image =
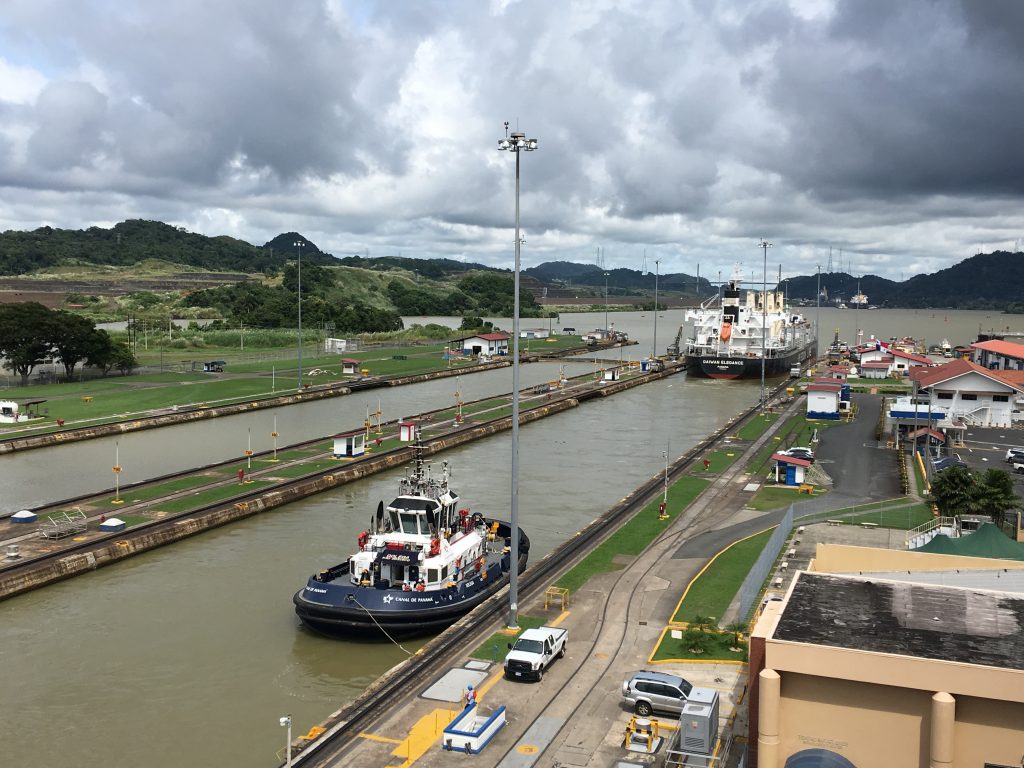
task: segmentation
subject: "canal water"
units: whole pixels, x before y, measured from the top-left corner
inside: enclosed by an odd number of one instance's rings
[[[296,733],[304,732],[360,693],[371,680],[407,655],[392,645],[341,642],[320,638],[299,628],[290,598],[312,572],[346,558],[378,501],[393,498],[401,471],[378,475],[0,605],[0,700],[5,762],[32,766],[55,765],[72,757],[79,766],[140,765],[162,768],[186,764],[231,766],[274,765],[285,736],[277,718],[291,713]],[[757,398],[757,382],[729,386],[679,375],[596,401],[521,429],[520,523],[532,538],[534,558],[543,556],[664,466],[663,450],[677,456]],[[255,449],[268,447],[271,416],[260,413],[120,437],[118,451],[127,475],[136,466],[138,477],[240,454],[252,423]],[[114,441],[100,440],[6,457],[5,491],[26,504],[109,484]],[[444,454],[452,464],[453,484],[471,509],[508,516],[510,443],[506,433]],[[277,427],[291,442],[362,422],[367,400],[376,408],[376,392],[279,410]],[[456,382],[448,380],[380,391],[386,418],[450,404]],[[510,369],[462,378],[464,397],[479,397],[510,389]],[[523,366],[524,385],[557,377],[557,363]]]
[[[168,768],[184,765],[273,766],[286,738],[277,718],[291,713],[296,733],[301,733],[356,696],[373,679],[417,647],[331,641],[300,629],[290,599],[311,572],[346,558],[378,501],[393,498],[400,471],[375,476],[61,584],[0,603],[0,704],[5,714],[0,730],[5,763],[43,767],[71,761],[80,766],[135,765]],[[759,382],[715,382],[678,375],[530,424],[521,430],[520,517],[538,559],[664,466],[663,450],[677,456],[758,398]],[[251,438],[253,450],[269,449],[275,412],[282,445],[358,425],[380,400],[385,420],[451,404],[456,383],[450,379],[290,407],[4,457],[0,488],[6,503],[19,508],[110,486],[116,451],[126,482],[241,455]],[[1024,330],[1021,316],[902,310],[861,311],[822,309],[821,328],[840,327],[843,338],[853,340],[856,326],[880,337],[918,335],[938,344],[944,336],[955,344],[973,340],[979,326]],[[445,453],[453,468],[453,485],[472,509],[499,516],[508,515],[510,441],[506,433]],[[653,343],[652,313],[612,313],[612,320],[642,344],[621,350],[625,360],[647,355]],[[461,378],[463,400],[509,391],[512,371],[504,369]],[[681,310],[660,313],[657,348],[664,349],[682,322]],[[523,386],[555,379],[558,363],[524,365]],[[581,331],[603,326],[604,313],[573,314],[557,320]],[[569,363],[569,374],[593,368]]]

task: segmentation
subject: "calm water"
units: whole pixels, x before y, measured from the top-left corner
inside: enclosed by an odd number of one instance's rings
[[[872,334],[887,341],[891,336],[909,336],[925,340],[928,346],[940,344],[945,337],[955,346],[975,341],[980,330],[1024,333],[1024,314],[1009,315],[991,311],[921,310],[904,309],[840,310],[832,307],[797,309],[819,326],[819,350],[824,352],[838,328],[841,338],[851,344],[857,340],[857,330],[863,331],[863,339],[867,340]],[[610,312],[607,317],[609,327],[625,330],[639,345],[625,348],[621,353],[627,359],[639,359],[650,355],[656,347],[658,354],[663,354],[684,321],[685,310],[675,309],[658,313],[656,340],[653,312]],[[605,312],[563,313],[549,323],[555,332],[564,327],[573,327],[580,333],[605,326]],[[434,322],[457,327],[460,319],[447,317],[417,318],[404,318],[406,324]],[[549,319],[522,319],[522,328],[548,329]],[[512,324],[510,319],[488,318],[504,329],[510,330]],[[542,341],[521,340],[522,345],[543,345]],[[692,323],[688,323],[683,338],[692,330]],[[618,357],[619,351],[606,353]]]
[[[0,704],[6,713],[1,727],[5,763],[49,767],[73,757],[79,766],[144,765],[160,768],[186,764],[231,766],[272,765],[285,737],[276,718],[290,712],[300,733],[358,694],[373,678],[405,656],[394,646],[337,642],[320,638],[299,629],[290,599],[311,572],[346,557],[379,499],[393,497],[398,473],[384,474],[296,503],[253,519],[0,604]],[[756,384],[726,387],[678,375],[522,428],[520,515],[539,558],[661,468],[667,440],[674,457],[757,398]],[[449,453],[456,486],[470,507],[491,514],[508,514],[510,445],[507,433]],[[238,428],[213,423],[151,433],[130,452],[132,464],[178,464],[192,456],[210,460],[221,442],[233,451],[238,446]],[[95,464],[109,473],[107,450],[92,445],[78,453],[63,453],[60,460],[66,468],[96,452]],[[23,496],[68,495],[75,485],[63,470],[47,485]],[[545,381],[555,369],[533,365],[522,369]],[[32,462],[18,461],[15,471],[33,472],[42,452]],[[434,394],[436,403],[450,400],[450,383]],[[418,386],[400,390],[411,401],[422,396]],[[8,478],[13,489],[25,482]],[[128,464],[122,437],[122,464]],[[344,397],[327,407],[341,408]]]
[[[272,766],[285,739],[277,717],[290,712],[299,734],[357,695],[372,679],[406,655],[394,646],[329,641],[299,629],[290,598],[310,573],[347,555],[379,499],[393,497],[398,472],[377,476],[97,572],[0,604],[0,705],[5,713],[0,730],[5,763],[47,767],[72,760],[77,766],[138,765],[167,768],[185,765]],[[758,382],[720,383],[677,376],[531,424],[521,430],[520,515],[538,558],[661,469],[666,442],[675,457],[758,397]],[[272,411],[121,437],[117,442],[126,482],[241,454],[251,433],[254,450],[271,447]],[[5,457],[0,487],[6,503],[21,507],[109,486],[115,440],[104,440]],[[935,313],[909,310],[845,311],[821,310],[821,327],[837,327],[851,341],[857,324],[876,336],[924,335],[930,343],[971,341],[981,325],[1024,330],[1024,318],[983,313]],[[454,469],[453,483],[470,506],[487,514],[508,515],[508,433],[445,454]],[[361,423],[367,406],[376,407],[377,392],[277,410],[282,445]],[[394,418],[451,403],[454,380],[379,391],[385,418]],[[627,360],[647,355],[653,340],[652,313],[625,313],[609,317],[642,345],[621,351]],[[462,378],[465,399],[509,390],[512,373],[508,369]],[[675,334],[683,312],[671,311],[659,315],[658,348],[663,349]],[[572,314],[558,320],[581,331],[603,325],[604,313]],[[555,378],[556,364],[523,366],[523,386]]]

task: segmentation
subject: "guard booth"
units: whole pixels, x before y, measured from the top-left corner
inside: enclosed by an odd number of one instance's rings
[[[344,358],[342,361],[342,374],[349,374],[358,375],[360,372],[359,368],[360,362],[359,360],[350,358]]]
[[[405,442],[415,442],[417,438],[417,424],[413,421],[399,421],[400,433],[400,441]]]
[[[333,439],[334,443],[333,454],[335,458],[345,458],[363,456],[365,453],[365,432],[361,430],[335,435]]]

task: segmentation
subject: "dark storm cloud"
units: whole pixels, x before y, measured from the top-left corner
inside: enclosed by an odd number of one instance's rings
[[[762,235],[776,241],[775,255],[796,271],[810,272],[831,244],[890,274],[910,264],[937,268],[962,259],[984,243],[1005,244],[1023,235],[1024,152],[1020,151],[1024,2],[765,0],[758,3],[667,0],[553,3],[542,0],[379,2],[375,0],[236,0],[153,3],[136,0],[8,0],[0,9],[0,184],[9,193],[0,205],[0,227],[85,226],[130,217],[163,218],[199,231],[262,242],[285,230],[303,231],[327,251],[447,255],[505,264],[512,236],[514,155],[496,151],[504,119],[540,140],[540,151],[522,156],[524,263],[561,258],[592,259],[596,247],[632,266],[641,248],[660,249],[665,271],[730,269],[734,261],[757,261],[754,245]]]
[[[1024,69],[1020,65],[1020,41],[994,31],[1019,22],[1021,4],[969,3],[965,7],[988,9],[964,15],[961,4],[920,0],[897,3],[878,1],[841,3],[829,25],[804,24],[795,27],[789,37],[777,39],[776,74],[765,96],[788,131],[788,139],[770,165],[798,186],[830,202],[854,195],[886,198],[938,194],[1019,194],[1024,192],[1024,155],[1017,138],[1024,113]]]

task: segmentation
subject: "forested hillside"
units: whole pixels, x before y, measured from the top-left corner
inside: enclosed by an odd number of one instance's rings
[[[111,228],[91,227],[85,230],[68,230],[43,227],[30,232],[8,231],[0,234],[0,275],[22,275],[68,263],[81,263],[99,265],[130,266],[151,258],[214,271],[261,272],[278,270],[290,259],[294,259],[293,248],[257,247],[243,241],[227,237],[208,237],[155,221],[129,220],[118,224]],[[313,263],[333,263],[333,259],[309,243],[302,257]],[[294,242],[296,233],[277,237],[271,244],[282,238]]]

